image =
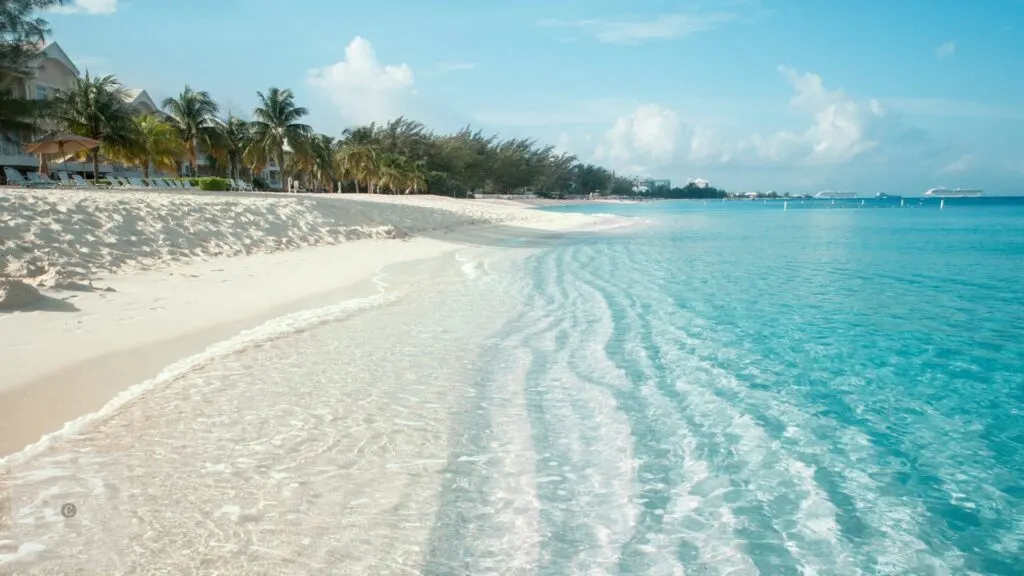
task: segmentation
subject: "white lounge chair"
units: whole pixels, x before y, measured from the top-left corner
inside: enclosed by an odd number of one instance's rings
[[[45,178],[36,171],[29,171],[27,174],[27,179],[32,186],[39,187],[53,187],[57,184],[48,178]]]
[[[19,186],[26,187],[31,186],[31,182],[24,178],[20,172],[13,168],[9,167],[4,167],[4,172],[9,186]]]
[[[133,188],[142,189],[147,189],[152,188],[148,185],[142,179],[135,177],[136,178],[130,177],[126,178]]]
[[[192,190],[193,188],[191,185],[190,181],[188,179],[184,179],[181,183],[183,188],[188,190]]]
[[[60,171],[62,172],[57,172],[57,176],[59,177],[60,182],[60,186],[65,187],[74,187],[75,185],[71,180],[67,172]]]
[[[108,175],[107,178],[110,184],[111,189],[125,189],[129,188],[126,182],[121,180],[120,178],[112,175]]]
[[[77,174],[72,174],[71,178],[75,187],[79,188],[90,189],[94,189],[95,187],[92,183]]]

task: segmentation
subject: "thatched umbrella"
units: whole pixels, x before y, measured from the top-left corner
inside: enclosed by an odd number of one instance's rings
[[[26,151],[33,154],[37,154],[41,157],[45,154],[58,154],[63,158],[65,174],[67,172],[66,155],[95,148],[100,145],[100,141],[94,139],[67,133],[52,133],[39,140],[26,145]],[[98,174],[93,176],[98,179]]]

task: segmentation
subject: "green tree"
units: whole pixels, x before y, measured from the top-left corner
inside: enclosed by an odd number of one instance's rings
[[[356,193],[360,191],[359,185],[361,181],[367,183],[367,192],[373,192],[371,183],[379,177],[378,160],[379,153],[373,142],[373,125],[345,131],[335,147],[335,162],[340,176],[354,181]]]
[[[265,96],[261,91],[257,93],[259,104],[253,111],[252,132],[252,146],[261,148],[265,157],[275,160],[279,169],[284,175],[286,146],[298,147],[303,145],[303,140],[312,134],[312,127],[299,121],[308,114],[308,109],[295,105],[293,93],[289,90],[271,87]]]
[[[222,130],[221,146],[225,153],[229,167],[230,178],[241,178],[242,166],[244,165],[246,152],[252,141],[252,131],[249,123],[231,114]]]
[[[171,171],[176,169],[178,160],[186,149],[175,128],[157,116],[152,114],[134,117],[131,135],[127,142],[119,146],[104,144],[102,147],[104,154],[111,158],[143,167],[144,177],[149,178],[150,167]]]
[[[212,148],[214,143],[219,136],[220,126],[216,116],[220,108],[207,91],[197,91],[186,85],[178,97],[167,97],[161,105],[170,117],[170,123],[177,131],[180,139],[185,145],[189,158],[190,175],[197,176],[198,155],[201,147]]]
[[[64,130],[78,135],[100,140],[105,147],[113,149],[125,149],[131,147],[136,134],[133,112],[126,103],[126,91],[113,75],[98,77],[92,77],[87,73],[83,79],[77,80],[70,89],[58,95],[54,100],[52,114],[58,125]],[[88,153],[92,160],[94,178],[99,176],[99,151],[95,149]]]
[[[37,53],[49,32],[49,23],[38,14],[65,4],[67,0],[0,0],[0,88],[14,75],[27,73],[30,61]]]

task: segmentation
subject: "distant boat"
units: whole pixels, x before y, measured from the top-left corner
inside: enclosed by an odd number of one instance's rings
[[[892,195],[884,193],[878,193],[875,198],[881,200],[886,199],[902,199],[902,196],[898,195]]]
[[[980,197],[983,195],[983,191],[979,189],[969,189],[957,188],[953,189],[943,188],[932,188],[924,193],[924,197],[957,198],[976,197]]]
[[[854,192],[847,192],[826,190],[820,192],[815,195],[815,198],[822,199],[849,199],[858,198],[858,195]]]

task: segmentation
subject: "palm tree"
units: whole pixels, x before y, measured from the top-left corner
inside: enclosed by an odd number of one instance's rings
[[[112,158],[143,167],[144,178],[149,178],[150,167],[172,171],[176,168],[178,160],[186,148],[175,128],[154,114],[134,117],[134,130],[129,143],[121,146],[103,144],[104,153]]]
[[[272,87],[266,95],[258,91],[259,104],[253,111],[252,129],[253,145],[262,149],[267,157],[274,159],[283,175],[285,168],[285,149],[287,145],[297,146],[312,133],[312,127],[299,121],[308,114],[308,109],[294,105],[294,96],[291,90]]]
[[[378,154],[374,146],[367,143],[343,142],[337,149],[335,153],[335,160],[340,169],[340,173],[354,181],[357,194],[359,191],[359,182],[364,180],[367,184],[367,191],[372,193],[372,182],[380,177],[377,158]]]
[[[209,147],[219,128],[219,124],[216,118],[219,108],[207,91],[196,91],[187,85],[177,98],[168,97],[163,101],[162,106],[169,115],[171,124],[177,131],[180,139],[184,142],[189,155],[190,175],[197,175],[198,154],[201,145]]]
[[[241,178],[242,169],[245,153],[251,141],[251,128],[249,123],[231,114],[222,130],[222,137],[221,141],[226,153],[231,178]]]
[[[312,180],[319,185],[324,185],[329,191],[333,188],[333,184],[335,177],[335,165],[333,153],[334,145],[334,138],[321,134],[317,134],[308,140],[307,146],[311,161]]]
[[[92,78],[87,72],[85,78],[77,81],[72,88],[60,94],[53,103],[53,117],[61,128],[72,133],[99,140],[108,148],[130,148],[135,133],[134,116],[126,101],[126,91],[113,75]],[[99,154],[97,149],[89,153],[92,159],[94,177],[98,178],[99,170]]]

